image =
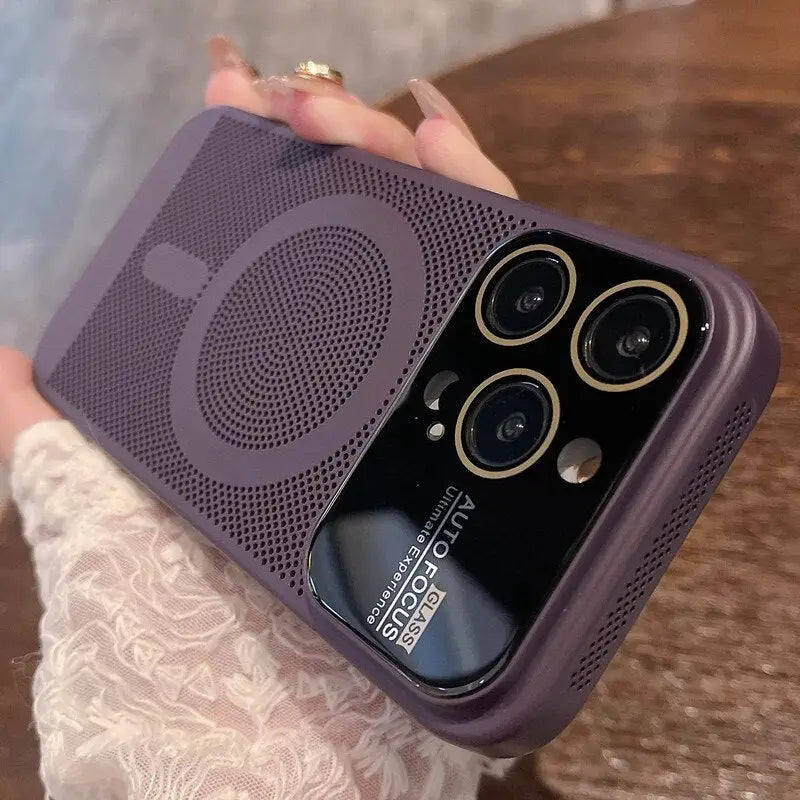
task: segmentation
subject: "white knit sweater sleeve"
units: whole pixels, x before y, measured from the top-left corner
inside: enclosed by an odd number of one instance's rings
[[[35,721],[41,744],[41,773],[48,793],[58,800],[126,798],[132,800],[382,800],[390,798],[475,798],[481,772],[499,766],[434,738],[413,721],[289,611],[183,522],[128,478],[67,422],[46,422],[29,429],[18,440],[12,472],[12,490],[23,517],[25,536],[32,549],[44,612],[41,623],[42,660],[34,679]]]

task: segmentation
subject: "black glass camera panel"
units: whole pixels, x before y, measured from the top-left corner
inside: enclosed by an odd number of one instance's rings
[[[312,591],[321,603],[417,683],[440,693],[462,693],[488,680],[532,624],[552,590],[701,349],[708,321],[701,295],[689,279],[670,270],[556,232],[531,231],[507,243],[490,256],[409,385],[324,518],[311,548],[309,570]],[[596,441],[602,452],[599,468],[590,480],[570,482],[559,473],[557,457],[566,444],[582,437]],[[445,370],[457,375],[433,402],[425,389]]]

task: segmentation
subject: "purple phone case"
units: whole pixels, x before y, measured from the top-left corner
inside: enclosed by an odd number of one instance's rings
[[[50,324],[35,358],[36,379],[43,394],[122,465],[261,582],[429,729],[452,742],[493,755],[517,755],[553,739],[578,712],[759,416],[777,379],[780,345],[772,322],[743,280],[710,263],[350,148],[321,146],[299,141],[286,128],[238,110],[215,107],[196,116],[177,134]],[[416,686],[317,603],[305,586],[305,560],[315,526],[485,257],[503,240],[532,227],[559,230],[679,271],[697,282],[712,321],[702,352],[533,625],[505,666],[486,686],[463,696],[437,697]],[[270,357],[254,374],[242,349],[250,336],[270,337]],[[324,402],[306,392],[312,372],[325,369]],[[306,313],[299,329],[284,322]]]

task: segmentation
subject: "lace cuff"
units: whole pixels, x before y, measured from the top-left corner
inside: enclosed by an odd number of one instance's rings
[[[487,760],[439,741],[420,727],[282,605],[138,485],[66,422],[45,422],[31,428],[17,441],[11,484],[24,521],[26,539],[32,547],[45,612],[41,624],[42,661],[34,680],[35,719],[41,743],[43,780],[50,794],[60,800],[89,797],[206,800],[355,800],[474,798],[481,772],[491,765]]]

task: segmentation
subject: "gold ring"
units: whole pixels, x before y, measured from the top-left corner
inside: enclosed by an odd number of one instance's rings
[[[342,86],[344,85],[343,73],[327,64],[317,62],[310,60],[299,63],[295,69],[295,75],[306,78],[317,78],[327,80]]]

